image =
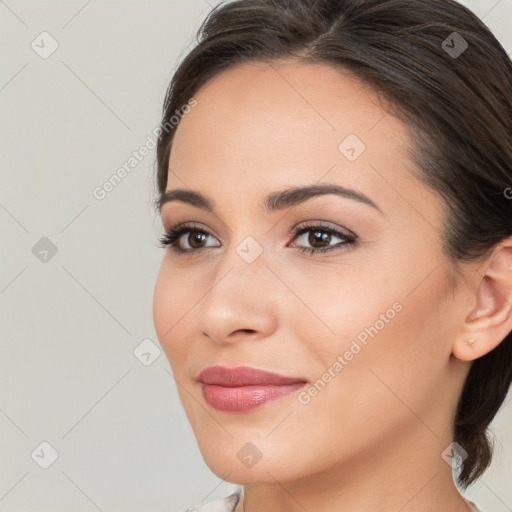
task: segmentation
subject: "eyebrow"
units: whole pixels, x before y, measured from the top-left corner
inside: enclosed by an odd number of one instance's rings
[[[323,184],[301,187],[292,187],[279,191],[271,193],[266,197],[264,202],[263,207],[266,212],[272,212],[287,209],[302,203],[312,198],[323,195],[332,194],[345,198],[354,200],[367,205],[383,213],[379,206],[367,196],[359,191],[331,183],[323,183]],[[164,204],[175,201],[184,202],[209,212],[214,213],[214,207],[213,202],[199,192],[181,189],[177,189],[164,192],[157,203],[160,212]]]

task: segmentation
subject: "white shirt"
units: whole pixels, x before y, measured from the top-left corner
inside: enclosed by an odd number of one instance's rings
[[[200,506],[190,507],[184,512],[244,512],[243,506],[244,496],[244,486],[238,486],[234,493],[226,497]],[[477,504],[472,501],[468,500],[471,505],[475,507],[475,512],[484,512]]]
[[[224,498],[198,506],[189,507],[185,512],[243,512],[243,502],[244,490],[243,486],[238,486],[234,493]]]

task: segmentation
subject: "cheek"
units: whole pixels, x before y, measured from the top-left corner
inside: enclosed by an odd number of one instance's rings
[[[181,361],[185,354],[187,343],[187,331],[189,339],[192,326],[192,317],[194,301],[193,294],[188,292],[191,288],[190,284],[179,278],[179,273],[171,270],[164,260],[157,277],[153,295],[153,320],[157,336],[164,351],[173,369],[177,361]]]
[[[309,377],[316,382],[319,378],[320,400],[313,398],[318,403],[324,401],[363,404],[372,402],[372,391],[376,387],[385,389],[385,385],[378,377],[413,403],[420,405],[447,367],[451,350],[452,318],[453,305],[446,287],[446,277],[439,267],[422,283],[423,276],[410,271],[411,261],[403,262],[396,258],[397,266],[376,269],[370,265],[356,273],[353,266],[328,273],[324,268],[318,271],[318,280],[312,274],[296,288],[297,294],[305,298],[308,308],[295,302],[290,304],[294,337],[305,345],[310,363]],[[326,404],[318,412],[334,409]],[[389,400],[397,400],[388,389]],[[430,260],[426,268],[434,266]],[[376,406],[382,403],[381,396]]]
[[[338,335],[314,336],[315,329],[302,329],[302,338],[310,345],[312,372],[312,384],[297,409],[296,422],[289,422],[283,432],[283,438],[295,438],[315,445],[314,453],[324,452],[325,460],[349,457],[386,439],[400,438],[417,420],[412,411],[422,417],[431,406],[432,398],[437,396],[447,358],[443,357],[441,335],[433,339],[432,334],[437,323],[434,312],[441,309],[441,285],[436,296],[430,288],[429,293],[405,296],[391,292],[383,298],[374,297],[364,303],[351,300],[341,300],[335,308],[323,310],[324,318]],[[310,425],[306,441],[301,429],[304,424]],[[425,427],[426,438],[432,434]],[[437,424],[432,419],[432,428],[438,428]],[[308,460],[308,464],[315,465],[315,460]],[[329,443],[324,442],[328,433]],[[381,319],[380,314],[389,321]]]
[[[285,315],[288,324],[295,332],[294,338],[307,345],[309,352],[314,352],[322,363],[326,364],[351,348],[352,341],[357,341],[363,346],[376,336],[381,337],[391,324],[397,322],[403,308],[400,301],[402,295],[396,284],[396,279],[392,282],[384,276],[382,270],[375,270],[375,266],[349,262],[342,267],[328,268],[321,266],[284,277],[287,283],[294,292],[294,296],[290,296]]]

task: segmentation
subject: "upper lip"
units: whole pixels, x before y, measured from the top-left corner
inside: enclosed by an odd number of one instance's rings
[[[242,366],[231,368],[216,365],[204,369],[197,377],[198,381],[208,384],[215,384],[228,387],[233,387],[253,385],[283,385],[301,382],[308,382],[300,377],[290,377],[254,368]]]

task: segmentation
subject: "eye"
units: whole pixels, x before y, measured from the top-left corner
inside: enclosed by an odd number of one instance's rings
[[[201,246],[210,234],[202,228],[192,225],[181,225],[166,232],[159,240],[162,248],[169,246],[175,253],[180,254],[197,252],[208,247],[208,246]],[[182,245],[183,241],[185,242],[185,246]]]
[[[310,247],[298,247],[299,251],[309,253],[324,253],[336,250],[341,250],[357,244],[357,236],[352,233],[344,233],[339,230],[320,223],[312,225],[302,225],[294,230],[294,239],[298,237],[304,243],[310,244]],[[334,245],[328,245],[334,239],[342,240]]]

